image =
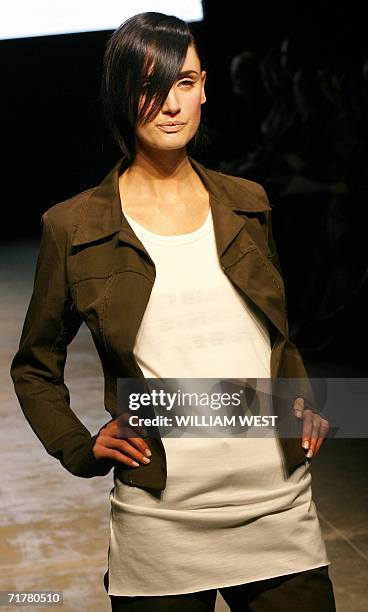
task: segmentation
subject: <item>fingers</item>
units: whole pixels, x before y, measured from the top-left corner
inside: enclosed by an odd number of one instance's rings
[[[313,429],[313,412],[309,409],[305,409],[303,413],[303,424],[302,441],[302,445],[304,449],[308,450],[310,447],[311,437]]]
[[[148,445],[142,437],[127,437],[126,433],[127,429],[123,425],[124,435],[124,439],[122,439],[121,432],[121,426],[125,419],[120,417],[107,424],[100,432],[95,444],[93,451],[97,458],[108,458],[117,460],[130,466],[138,467],[140,464],[147,464],[151,462],[149,458],[152,454]],[[136,427],[137,432],[143,435],[145,432],[144,428]],[[128,431],[133,433],[134,429],[130,427]]]
[[[147,433],[144,427],[137,426],[133,427],[129,425],[126,425],[128,417],[127,412],[118,418],[114,431],[114,435],[119,439],[129,440],[130,444],[134,445],[141,453],[150,456],[147,451],[151,452],[150,451],[149,447],[145,440],[144,440],[142,436],[147,436]],[[139,433],[139,437],[137,437],[133,434]]]
[[[317,443],[315,448],[314,455],[316,455],[325,439],[329,429],[329,424],[327,420],[322,418],[321,420],[320,433]]]
[[[299,397],[295,399],[293,408],[295,417],[300,418],[302,417],[304,409],[304,398],[301,398]]]
[[[303,448],[308,450],[306,457],[309,459],[316,455],[320,448],[327,434],[329,427],[328,421],[324,419],[318,414],[309,409],[305,409],[303,415],[303,425],[302,444]]]
[[[98,458],[107,458],[114,459],[127,465],[136,467],[142,464],[147,464],[151,462],[145,451],[151,452],[148,447],[142,452],[131,443],[137,442],[133,437],[128,440],[122,440],[113,436],[105,435],[105,436],[97,438],[94,450],[95,456]]]
[[[311,458],[314,454],[315,449],[319,435],[320,427],[320,420],[321,420],[319,415],[315,413],[312,413],[312,428],[311,435],[309,441],[309,449],[307,454],[307,458]]]

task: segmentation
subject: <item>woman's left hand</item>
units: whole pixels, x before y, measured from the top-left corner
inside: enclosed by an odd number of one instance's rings
[[[329,430],[329,424],[328,420],[315,413],[310,409],[304,409],[304,398],[299,397],[294,400],[294,413],[296,417],[303,418],[303,429],[301,445],[304,449],[308,450],[306,457],[309,459],[317,454]]]

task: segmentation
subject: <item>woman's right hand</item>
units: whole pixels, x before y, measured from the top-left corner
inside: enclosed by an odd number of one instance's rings
[[[122,439],[118,436],[121,425],[117,424],[121,417],[118,417],[110,422],[100,430],[93,447],[93,452],[96,459],[101,459],[105,458],[114,459],[132,467],[137,467],[141,464],[147,464],[151,461],[148,457],[152,454],[147,444],[142,437],[131,437]],[[145,431],[141,428],[136,428],[141,434]]]

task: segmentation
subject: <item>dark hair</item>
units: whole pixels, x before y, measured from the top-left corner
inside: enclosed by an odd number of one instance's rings
[[[154,12],[145,12],[133,16],[119,26],[108,39],[103,59],[100,97],[104,118],[113,141],[129,162],[133,161],[135,154],[135,143],[134,128],[137,123],[151,120],[160,110],[176,78],[185,59],[188,46],[193,45],[199,58],[197,46],[188,24],[175,16]],[[188,153],[195,154],[206,149],[210,140],[203,116],[201,116],[201,122],[195,135],[187,145]],[[143,91],[147,97],[138,115],[138,103]],[[149,81],[146,86],[147,75],[153,63],[152,71],[149,76]],[[152,101],[152,107],[144,118],[143,117]]]

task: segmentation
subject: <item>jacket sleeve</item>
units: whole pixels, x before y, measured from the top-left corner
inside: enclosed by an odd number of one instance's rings
[[[74,475],[87,478],[108,473],[114,464],[112,459],[95,459],[92,449],[99,432],[93,436],[71,409],[69,391],[64,382],[64,370],[67,354],[67,347],[75,336],[82,322],[74,306],[66,280],[65,257],[61,243],[67,241],[56,240],[56,232],[49,215],[46,211],[41,217],[42,233],[35,273],[33,290],[23,326],[18,349],[12,361],[10,371],[16,394],[25,417],[34,432],[50,455],[58,459],[65,468]]]
[[[308,374],[299,351],[293,342],[288,338],[285,351],[286,355],[293,363],[293,384],[295,389],[292,393],[292,397],[304,397],[304,409],[310,409],[314,412],[323,416],[323,413],[317,407],[315,396]],[[283,276],[279,257],[273,234],[272,225],[272,210],[265,190],[260,185],[264,200],[271,208],[265,212],[266,216],[267,238],[271,259],[281,276]]]

